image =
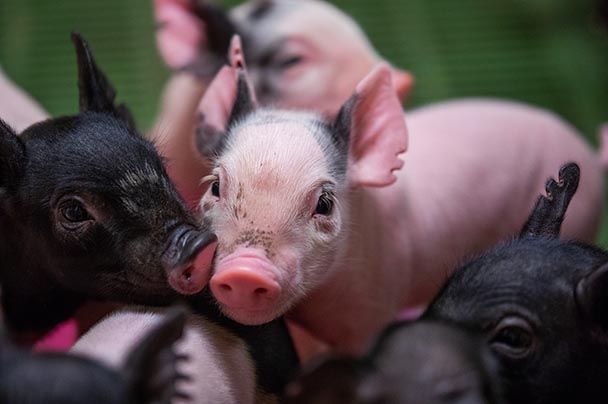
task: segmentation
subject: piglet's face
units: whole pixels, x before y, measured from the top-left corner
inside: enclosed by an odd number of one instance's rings
[[[139,136],[126,106],[114,104],[114,90],[96,64],[86,42],[78,34],[73,34],[79,69],[80,111],[78,115],[52,119],[31,126],[19,136],[0,120],[0,224],[4,227],[0,239],[0,258],[5,266],[0,271],[0,275],[8,300],[29,290],[48,288],[55,290],[63,289],[80,296],[146,304],[165,303],[178,294],[198,293],[207,284],[216,237],[200,225],[186,208],[167,176],[160,157],[151,143]],[[6,310],[13,311],[21,308],[16,305]]]
[[[335,147],[326,133],[327,127],[311,115],[274,111],[258,111],[231,131],[225,151],[218,160],[212,175],[206,178],[210,185],[201,202],[205,218],[219,237],[214,275],[211,280],[211,288],[225,313],[239,322],[253,324],[266,322],[282,314],[329,275],[326,270],[332,263],[334,251],[344,228],[343,217],[347,208],[343,201],[344,177],[336,161],[340,160]]]
[[[603,386],[602,376],[608,369],[605,344],[606,332],[606,267],[602,268],[608,258],[607,254],[593,247],[555,239],[522,238],[498,247],[458,269],[425,314],[426,318],[441,319],[464,325],[483,333],[489,346],[500,360],[503,370],[501,374],[506,387],[508,402],[566,403],[575,401],[596,402],[590,397],[600,397]]]
[[[264,105],[278,105],[283,107],[309,109],[335,116],[342,104],[351,94],[358,83],[380,59],[361,30],[352,19],[327,2],[282,0],[269,2],[247,2],[232,10],[230,15],[244,41],[244,48],[249,68],[260,102]]]
[[[311,113],[280,110],[258,109],[250,92],[239,42],[235,37],[231,52],[234,71],[227,67],[222,69],[210,87],[202,104],[211,106],[201,127],[201,133],[218,133],[211,129],[213,121],[223,122],[228,129],[213,145],[216,156],[214,173],[204,179],[210,184],[201,202],[201,210],[219,241],[214,273],[210,282],[211,290],[226,314],[241,323],[257,324],[269,321],[282,314],[341,267],[336,263],[345,258],[349,240],[347,233],[349,190],[359,186],[389,186],[397,180],[394,171],[400,169],[404,163],[398,156],[407,148],[407,131],[400,106],[392,88],[390,71],[386,65],[379,65],[363,80],[332,122]],[[234,94],[231,112],[217,111],[223,99],[212,95],[229,93],[231,88]]]

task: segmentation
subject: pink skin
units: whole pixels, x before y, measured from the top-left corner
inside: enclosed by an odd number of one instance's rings
[[[28,95],[8,78],[0,67],[0,117],[19,133],[24,129],[33,124],[48,118],[48,114]]]
[[[425,307],[456,263],[519,231],[545,182],[564,162],[575,161],[582,167],[582,181],[563,227],[564,236],[593,242],[600,222],[603,183],[600,161],[571,126],[549,112],[523,104],[487,99],[470,99],[439,103],[406,113],[410,148],[403,156],[404,168],[396,173],[396,183],[390,184],[392,170],[375,164],[383,159],[372,159],[364,171],[350,155],[346,185],[335,193],[339,201],[334,212],[341,216],[326,224],[331,230],[329,236],[310,224],[319,190],[316,180],[329,174],[312,142],[306,143],[311,134],[306,127],[293,127],[303,120],[290,114],[286,122],[273,128],[259,125],[237,127],[246,134],[218,160],[208,184],[219,177],[221,198],[214,200],[208,190],[200,203],[219,237],[216,268],[240,247],[254,248],[283,273],[277,278],[281,288],[275,309],[253,317],[220,303],[223,310],[238,321],[254,323],[285,313],[305,331],[339,349],[359,352],[371,336],[405,309]],[[296,65],[272,76],[278,88],[278,100],[259,99],[262,103],[274,101],[284,106],[312,108],[333,116],[366,73],[380,60],[361,33],[352,29],[352,22],[330,5],[318,1],[294,2],[275,0],[299,9],[250,28],[260,48],[266,43],[287,38],[288,52],[295,52],[304,40],[306,52],[314,49],[315,55],[302,55],[305,68]],[[281,156],[274,167],[265,159],[259,162],[286,176],[281,182],[271,175],[260,175],[250,155]],[[286,136],[269,139],[260,146],[244,141],[253,134],[290,133]],[[323,40],[316,35],[324,21],[332,30],[332,41]],[[298,145],[300,152],[285,156],[285,138]],[[194,143],[192,133],[174,132],[174,140]],[[254,85],[260,76],[259,67],[248,61]],[[244,17],[243,11],[253,3],[247,3],[233,11],[234,20]],[[244,237],[261,231],[270,232],[269,239]],[[219,86],[225,99],[234,91],[232,86]],[[314,16],[315,33],[303,23]],[[397,75],[392,68],[393,97]],[[214,104],[210,94],[201,106]],[[353,174],[380,174],[366,179]],[[235,243],[242,236],[249,245]],[[208,170],[200,170],[199,179],[208,174]],[[240,182],[244,193],[238,201]],[[197,154],[192,149],[182,157]],[[334,61],[341,70],[332,70]],[[307,165],[316,160],[314,169]]]

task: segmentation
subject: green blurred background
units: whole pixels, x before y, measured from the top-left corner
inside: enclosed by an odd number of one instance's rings
[[[350,13],[363,27],[380,53],[396,65],[411,70],[418,81],[409,107],[447,98],[463,96],[491,96],[512,98],[547,107],[562,115],[582,131],[592,145],[597,146],[597,127],[608,118],[608,32],[599,22],[597,6],[601,0],[374,0],[335,0],[335,4]],[[152,0],[0,0],[0,63],[11,78],[28,91],[53,115],[73,113],[77,109],[75,60],[68,32],[75,30],[83,33],[90,43],[98,61],[118,90],[120,99],[129,104],[142,128],[149,128],[155,116],[160,92],[168,74],[155,49]],[[605,219],[599,243],[608,248],[608,227]],[[217,1],[228,6],[238,3],[234,1]]]

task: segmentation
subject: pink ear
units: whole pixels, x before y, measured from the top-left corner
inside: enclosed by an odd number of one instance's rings
[[[239,36],[235,35],[232,39],[229,54],[229,59],[232,66],[224,66],[214,78],[202,99],[198,109],[202,114],[204,118],[204,124],[213,128],[214,130],[222,132],[226,129],[237,95],[237,84],[239,77],[243,77],[249,88],[249,94],[253,103],[256,102],[255,95],[247,73]]]
[[[402,109],[391,79],[391,68],[383,62],[364,78],[357,87],[353,96],[354,102],[351,113],[351,122],[349,160],[348,174],[351,184],[356,185],[381,187],[390,185],[397,180],[392,171],[399,170],[403,165],[403,161],[397,156],[406,151],[408,143],[408,134]]]
[[[217,74],[206,91],[199,105],[199,110],[203,116],[205,125],[210,126],[216,130],[223,132],[226,128],[236,96],[237,80],[237,74],[236,70],[229,66],[224,66]]]
[[[205,26],[201,19],[196,17],[192,12],[189,0],[154,0],[154,5],[155,17],[160,26],[157,32],[157,43],[161,56],[170,68],[176,69],[181,68],[193,62],[196,58],[200,51],[199,50],[206,40],[205,35]]]

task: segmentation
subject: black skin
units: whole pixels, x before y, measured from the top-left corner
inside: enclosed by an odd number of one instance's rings
[[[126,359],[123,368],[118,370],[112,369],[94,360],[64,353],[29,353],[14,348],[5,342],[0,342],[0,402],[5,403],[34,404],[44,403],[49,404],[144,404],[148,403],[169,404],[173,398],[188,398],[176,388],[176,381],[191,376],[181,374],[177,369],[177,363],[185,358],[176,354],[173,350],[173,345],[182,335],[185,322],[185,311],[179,307],[168,310],[163,321],[153,328],[131,352]]]
[[[327,404],[334,403],[357,404],[448,404],[493,404],[502,403],[500,391],[496,383],[498,368],[495,359],[478,335],[451,324],[431,321],[395,323],[383,331],[369,353],[364,358],[342,357],[332,357],[305,367],[298,378],[287,386],[285,404]]]
[[[0,121],[0,259],[0,283],[3,289],[2,302],[7,326],[12,332],[45,331],[71,316],[86,298],[152,305],[166,305],[179,296],[167,283],[168,275],[176,271],[186,277],[189,266],[202,249],[215,240],[215,236],[200,225],[187,208],[166,174],[162,160],[151,143],[138,135],[127,107],[114,105],[114,90],[96,64],[86,42],[77,34],[72,35],[78,59],[80,99],[80,112],[76,115],[47,120],[29,127],[19,136],[7,125]]]
[[[507,402],[520,404],[601,403],[605,402],[605,381],[608,375],[608,253],[594,246],[558,239],[561,222],[578,183],[578,167],[571,163],[561,168],[559,181],[550,180],[547,184],[548,195],[541,197],[519,237],[501,244],[458,268],[449,279],[425,312],[422,318],[454,322],[481,333],[499,360],[501,367],[500,377]]]

